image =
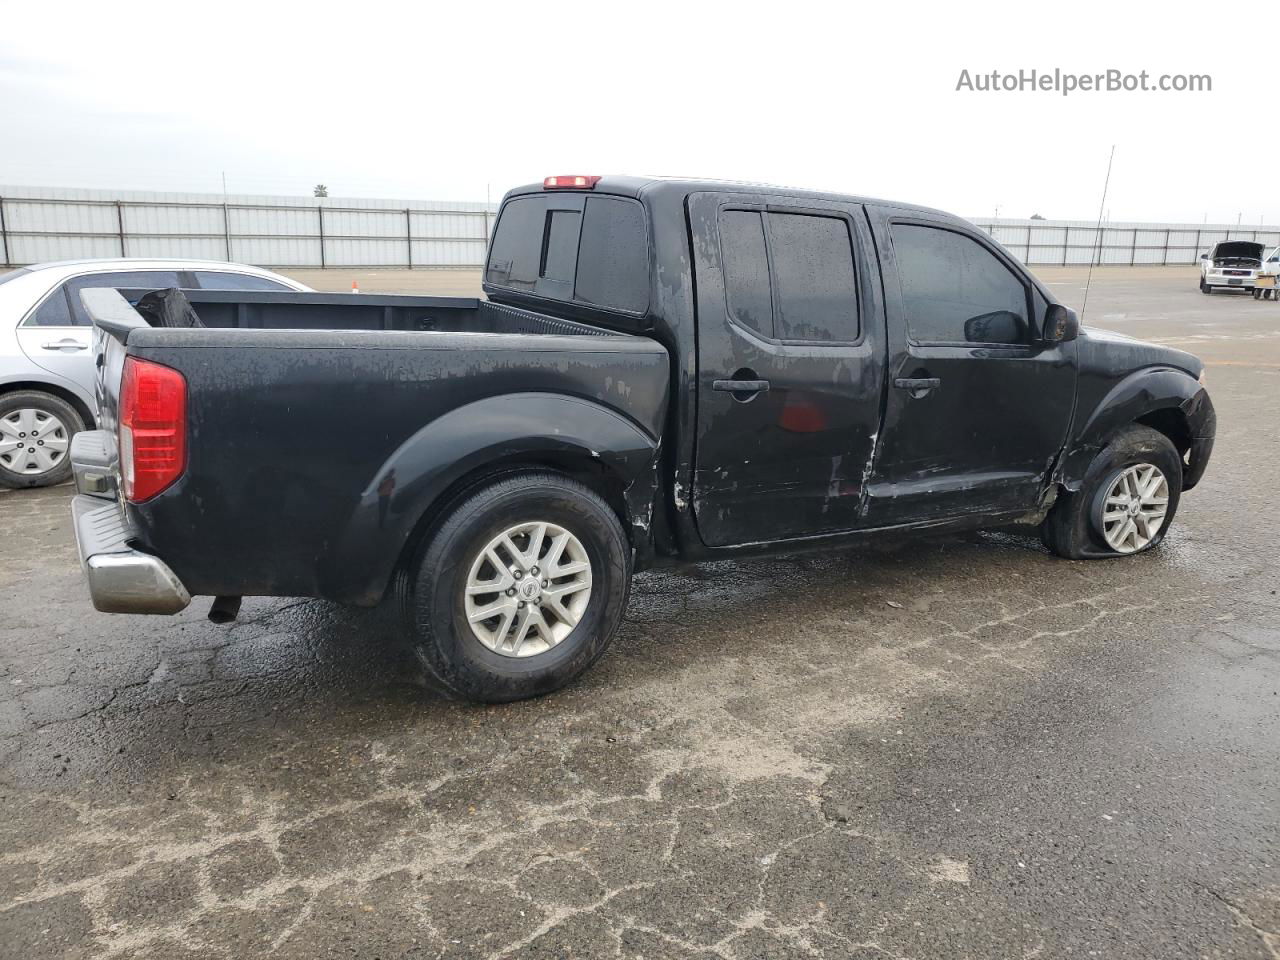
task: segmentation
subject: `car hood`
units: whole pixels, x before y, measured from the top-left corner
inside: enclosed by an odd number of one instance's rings
[[[1212,256],[1214,260],[1241,258],[1261,260],[1264,251],[1264,244],[1250,241],[1233,241],[1218,244],[1214,249]]]
[[[1119,333],[1087,326],[1082,328],[1079,339],[1079,369],[1119,377],[1144,367],[1167,366],[1179,369],[1198,379],[1205,368],[1203,362],[1193,354],[1171,347],[1144,341]]]

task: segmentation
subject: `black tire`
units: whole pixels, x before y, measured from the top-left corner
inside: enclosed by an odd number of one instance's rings
[[[1158,546],[1163,540],[1175,516],[1181,494],[1183,462],[1176,448],[1166,436],[1150,428],[1134,424],[1119,430],[1097,455],[1089,467],[1078,491],[1061,493],[1040,527],[1041,540],[1052,553],[1070,559],[1093,559],[1135,555]],[[1128,467],[1146,462],[1157,466],[1165,476],[1169,490],[1167,509],[1162,526],[1149,544],[1132,553],[1122,554],[1107,544],[1096,521],[1099,499],[1118,474]]]
[[[1210,295],[1213,293],[1213,289],[1202,276],[1199,283],[1200,290],[1203,294]]]
[[[24,390],[0,395],[0,419],[22,409],[34,409],[56,418],[63,424],[68,447],[53,468],[45,473],[29,474],[12,469],[0,458],[0,487],[12,489],[42,487],[63,483],[71,478],[72,470],[69,452],[69,443],[72,436],[85,428],[83,419],[73,406],[57,396],[39,391]]]
[[[1252,292],[1252,295],[1255,300],[1261,299],[1263,293],[1261,289],[1255,287]]]
[[[604,652],[619,627],[628,600],[631,575],[631,548],[619,519],[605,501],[585,485],[552,471],[529,471],[507,475],[481,488],[469,490],[450,506],[421,545],[400,584],[401,608],[415,653],[436,683],[449,693],[473,702],[501,703],[542,695],[567,685],[592,665]],[[568,529],[582,543],[591,565],[591,595],[584,613],[571,632],[548,650],[529,657],[506,657],[480,642],[464,616],[464,591],[473,560],[493,538],[517,523],[547,521]]]

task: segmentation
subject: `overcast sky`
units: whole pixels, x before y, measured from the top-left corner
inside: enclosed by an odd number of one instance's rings
[[[1216,36],[1205,21],[1226,14],[1204,4],[1010,3],[811,4],[807,3],[496,3],[146,3],[7,3],[0,40],[0,184],[220,191],[224,172],[229,192],[304,194],[323,181],[333,196],[474,200],[553,173],[626,173],[706,176],[836,190],[927,204],[972,217],[1096,218],[1110,146],[1117,146],[1108,204],[1111,220],[1280,222],[1280,92],[1275,53],[1241,35]],[[1210,74],[1209,93],[957,92],[960,73],[1040,71]],[[1251,32],[1255,6],[1236,11],[1236,26]],[[1263,130],[1248,121],[1266,109],[1272,118]]]

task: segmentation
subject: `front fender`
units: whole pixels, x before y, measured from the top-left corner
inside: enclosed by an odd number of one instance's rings
[[[491,397],[462,406],[432,421],[409,438],[375,471],[331,552],[320,564],[322,594],[341,601],[367,605],[379,602],[404,547],[422,519],[445,492],[463,478],[493,463],[558,461],[568,457],[598,463],[620,481],[626,491],[633,530],[647,532],[656,486],[657,441],[624,417],[595,402],[561,395],[524,393]]]
[[[1192,466],[1198,479],[1203,470],[1216,428],[1216,415],[1208,393],[1200,383],[1186,371],[1172,367],[1148,367],[1131,373],[1110,389],[1088,414],[1079,430],[1073,432],[1060,474],[1060,481],[1068,490],[1077,491],[1091,461],[1117,430],[1159,411],[1176,409],[1183,418],[1194,453],[1198,449],[1205,451]]]

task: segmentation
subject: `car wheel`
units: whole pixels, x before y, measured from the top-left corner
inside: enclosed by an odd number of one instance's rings
[[[8,488],[44,487],[61,483],[71,478],[70,444],[72,436],[85,428],[80,414],[69,404],[57,396],[37,391],[18,391],[0,396],[0,486]]]
[[[608,504],[589,488],[557,473],[538,471],[508,475],[455,501],[420,547],[406,576],[400,578],[401,606],[416,654],[436,682],[451,694],[476,702],[506,702],[548,693],[570,683],[602,655],[619,626],[628,599],[631,571],[631,549],[620,521]]]
[[[1138,425],[1131,425],[1116,433],[1090,465],[1078,491],[1062,493],[1041,525],[1041,540],[1052,552],[1069,559],[1088,559],[1131,555],[1151,549],[1161,543],[1176,513],[1182,485],[1182,459],[1171,441],[1160,432]]]
[[[1200,290],[1203,294],[1212,295],[1213,289],[1202,276],[1200,283]]]

